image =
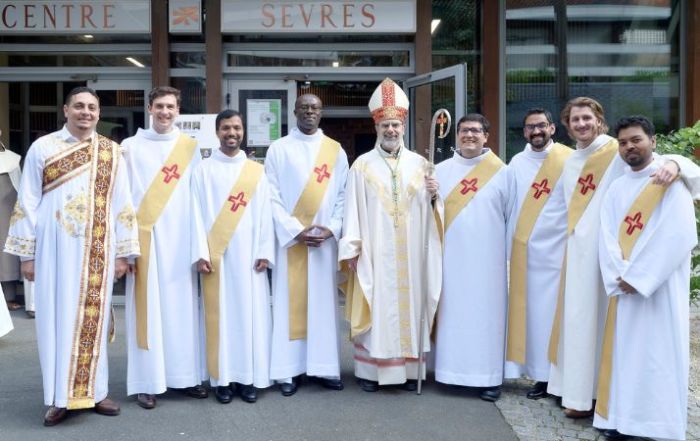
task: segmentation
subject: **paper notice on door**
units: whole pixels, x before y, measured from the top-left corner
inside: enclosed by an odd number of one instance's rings
[[[246,101],[247,127],[247,145],[250,147],[265,147],[269,146],[271,142],[281,137],[281,99],[249,99]]]

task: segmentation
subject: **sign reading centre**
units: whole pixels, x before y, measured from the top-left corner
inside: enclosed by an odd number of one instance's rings
[[[222,32],[239,34],[244,33],[364,33],[416,33],[416,0],[337,1],[300,1],[294,2],[279,0],[260,1],[236,0],[221,0],[222,20]]]
[[[57,0],[51,1],[33,0],[18,1],[8,0],[0,2],[0,33],[5,34],[15,33],[30,34],[54,34],[77,33],[95,34],[106,33],[114,34],[121,33],[150,33],[151,12],[150,8],[151,0]]]

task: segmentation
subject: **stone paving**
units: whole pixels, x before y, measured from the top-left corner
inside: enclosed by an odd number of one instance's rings
[[[566,418],[554,398],[549,398],[537,400],[529,400],[524,396],[533,383],[525,379],[515,381],[507,381],[504,385],[502,397],[496,404],[508,424],[510,424],[520,440],[525,441],[572,441],[577,440],[602,441],[607,440],[599,431],[592,427],[592,418],[576,420]],[[696,316],[691,320],[690,363],[690,370],[687,441],[700,441],[700,319]],[[633,438],[639,440],[645,438]]]

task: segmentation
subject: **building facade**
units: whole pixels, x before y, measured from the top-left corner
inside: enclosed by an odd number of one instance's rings
[[[59,128],[63,121],[62,98],[74,86],[87,85],[99,91],[102,113],[99,132],[120,140],[148,123],[146,94],[153,85],[171,85],[183,91],[182,114],[216,113],[226,107],[242,111],[246,118],[249,145],[262,158],[270,141],[294,126],[293,102],[300,93],[315,93],[323,99],[325,111],[321,128],[342,143],[351,159],[373,147],[375,131],[366,106],[372,91],[386,75],[403,84],[412,102],[408,142],[420,152],[428,143],[430,119],[436,109],[446,107],[455,118],[472,111],[484,113],[492,122],[489,144],[506,159],[522,148],[522,114],[532,106],[547,107],[556,115],[570,97],[589,94],[603,102],[611,122],[624,114],[641,113],[652,117],[661,131],[688,125],[700,118],[700,4],[699,0],[499,0],[260,1],[236,0],[10,0],[0,2],[0,127],[4,144],[23,155],[36,137]],[[437,160],[448,156],[455,141],[453,133],[438,145]],[[556,140],[569,142],[560,124]],[[271,123],[277,130],[265,132]]]

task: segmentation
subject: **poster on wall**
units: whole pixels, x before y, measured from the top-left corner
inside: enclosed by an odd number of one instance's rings
[[[216,114],[192,114],[190,115],[180,115],[175,119],[175,124],[181,131],[197,140],[198,146],[203,159],[211,156],[212,150],[219,147],[220,142],[216,135],[215,124]]]
[[[247,134],[247,145],[250,147],[265,147],[269,146],[271,142],[281,138],[281,99],[248,99],[246,102],[247,126],[246,130]]]

